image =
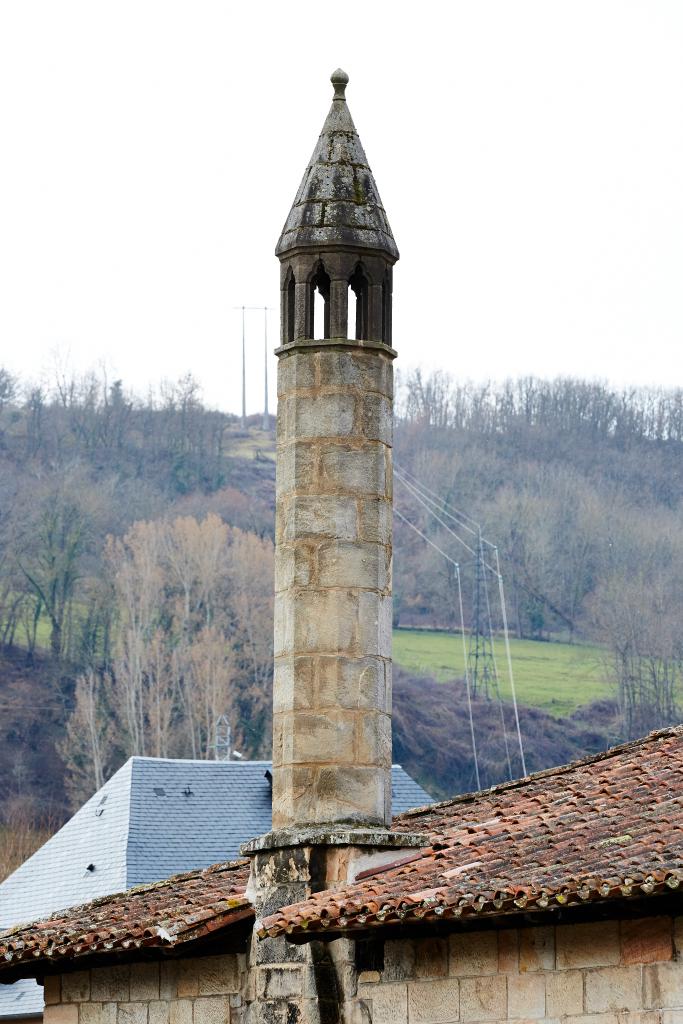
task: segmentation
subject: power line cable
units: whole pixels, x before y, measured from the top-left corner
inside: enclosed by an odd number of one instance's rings
[[[464,616],[460,570],[459,566],[456,566],[456,571],[460,616],[461,633],[463,648],[464,664],[470,731],[474,762],[477,791],[481,789],[473,716],[472,702],[469,671],[467,661],[467,651],[465,637]]]
[[[394,469],[407,478],[421,491],[425,497],[430,497],[443,513],[454,522],[461,526],[474,536],[478,536],[481,530],[481,524],[464,512],[448,502],[434,490],[428,487],[414,475],[403,467],[394,463]],[[492,548],[496,546],[482,535],[483,543]],[[462,520],[466,520],[473,525],[469,525]]]
[[[394,474],[399,481],[413,496],[422,506],[434,516],[443,528],[463,545],[469,553],[476,557],[476,551],[468,545],[439,515],[420,495],[416,488],[398,472]]]
[[[487,579],[485,574],[482,574],[482,582],[484,593],[488,624],[489,636],[491,640],[491,656],[494,672],[494,682],[500,715],[502,731],[509,777],[512,782],[513,776],[511,759],[506,725],[500,685],[500,681],[497,661],[495,653],[495,644],[493,638],[493,627],[491,609]],[[480,534],[480,551],[482,538]]]
[[[498,581],[502,615],[503,617],[503,629],[512,699],[523,775],[527,775],[519,718],[513,670],[508,627],[506,606],[503,583],[503,578],[499,568],[499,559],[497,547],[493,549],[498,569]]]
[[[467,660],[467,650],[465,636],[463,599],[459,564],[447,554],[418,528],[411,520],[402,514],[398,508],[394,507],[394,511],[398,518],[411,528],[449,562],[455,569],[457,583],[461,634],[463,648],[464,670],[467,696],[470,731],[477,789],[481,789],[474,725],[470,681]]]
[[[432,540],[417,527],[414,523],[401,513],[399,509],[394,507],[394,512],[398,517],[402,521],[407,525],[424,540],[431,546],[450,563],[457,568],[459,568],[459,564],[447,554]]]
[[[480,542],[486,544],[492,549],[495,559],[495,568],[485,561],[481,555],[482,564],[497,578],[503,623],[504,641],[517,736],[523,773],[527,774],[522,740],[512,662],[503,579],[500,569],[500,558],[497,546],[482,536],[480,525],[471,517],[460,511],[461,518],[465,518],[477,526]],[[395,465],[395,474],[400,483],[409,491],[424,508],[432,514],[439,524],[471,553],[476,556],[474,550],[453,530],[443,520],[432,506],[437,505],[452,521],[474,533],[472,529],[441,508],[442,504],[448,504],[429,496],[437,493],[424,486],[415,476]],[[411,523],[410,525],[430,544],[452,563],[457,564],[416,527]],[[501,703],[501,711],[506,750],[508,749],[504,719]],[[447,506],[457,512],[454,506]]]

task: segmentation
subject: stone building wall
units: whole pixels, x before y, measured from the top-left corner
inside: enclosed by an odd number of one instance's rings
[[[275,956],[282,939],[257,944],[265,955],[249,969],[245,955],[235,954],[94,969],[45,979],[45,1024],[339,1024],[493,1024],[500,1021],[534,1024],[683,1024],[683,918],[664,916],[643,919],[454,933],[446,937],[385,941],[383,969],[356,972],[354,942],[345,939],[290,948],[290,959]]]
[[[683,1024],[683,919],[662,916],[647,919],[457,933],[448,937],[384,943],[384,970],[360,973],[354,1011],[347,1016],[356,1024],[476,1024],[499,1021],[575,1024]]]
[[[245,955],[230,954],[164,962],[140,963],[98,968],[45,978],[44,987],[45,1003],[44,1024],[232,1024],[243,1019],[243,1010],[248,988]]]

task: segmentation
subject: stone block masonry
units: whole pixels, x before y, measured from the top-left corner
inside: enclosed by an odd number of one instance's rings
[[[392,349],[380,343],[357,345],[324,340],[286,346],[279,351],[278,390],[273,781],[273,827],[277,829],[334,822],[376,827],[390,824],[391,708],[392,404],[393,400]]]
[[[683,936],[683,919],[665,916],[641,919],[458,933],[437,941],[448,943],[447,959],[430,939],[386,941],[384,949],[384,970],[360,973],[356,998],[346,1007],[347,1019],[358,1024],[480,1024],[499,1021],[561,1024],[683,1024],[683,949],[677,936]],[[431,964],[431,977],[425,979],[423,964]]]
[[[164,962],[142,963],[100,968],[45,978],[45,1024],[233,1024],[244,1020],[248,993],[246,956],[238,953]]]

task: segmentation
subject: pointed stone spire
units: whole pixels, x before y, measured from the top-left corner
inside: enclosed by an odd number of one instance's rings
[[[375,181],[346,102],[345,91],[349,78],[343,70],[337,69],[331,76],[334,92],[332,105],[294,201],[276,248],[276,256],[282,257],[305,249],[342,246],[385,254],[394,262],[399,255]]]

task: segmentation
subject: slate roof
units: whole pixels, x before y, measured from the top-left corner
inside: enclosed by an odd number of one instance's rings
[[[270,761],[220,762],[133,757],[46,843],[0,885],[0,928],[37,918],[96,897],[238,857],[242,842],[271,830],[271,786],[265,773],[271,769]],[[395,815],[432,799],[398,764],[392,767],[392,805]]]
[[[271,768],[271,761],[220,762],[133,757],[49,840],[0,885],[0,928],[35,920],[65,908],[160,879],[237,858],[242,842],[271,830],[271,788],[266,774]],[[20,1004],[22,1014],[41,1014],[43,1006],[42,988],[27,980],[16,991],[0,984],[0,1020],[17,1012]],[[398,764],[392,767],[392,804],[395,815],[432,799]]]
[[[334,245],[346,245],[382,251],[397,260],[399,255],[376,184],[345,99],[345,88],[349,77],[339,69],[330,77],[336,89],[333,102],[276,247],[276,255],[280,256],[298,249]]]
[[[259,929],[259,935],[335,933],[415,922],[497,916],[549,910],[596,901],[623,900],[673,892],[683,883],[683,727],[667,729],[586,760],[535,774],[526,779],[405,814],[395,822],[392,828],[429,834],[429,848],[396,860],[393,865],[362,873],[352,886],[324,892],[266,918]]]
[[[65,960],[71,967],[81,959],[99,954],[129,953],[143,947],[173,950],[219,931],[253,915],[253,910],[245,894],[250,862],[241,860],[236,862],[215,865],[205,870],[176,875],[161,882],[137,887],[120,894],[106,896],[82,906],[58,913],[37,924],[18,926],[0,935],[0,972],[6,977],[21,976],[22,970],[35,974],[36,961],[40,961],[42,968],[58,970]]]

